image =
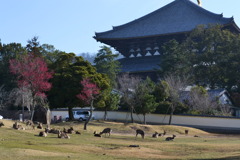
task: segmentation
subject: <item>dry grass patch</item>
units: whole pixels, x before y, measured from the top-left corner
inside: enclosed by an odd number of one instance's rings
[[[40,137],[36,136],[41,130],[38,129],[21,131],[12,129],[12,125],[15,121],[6,120],[2,120],[5,125],[0,130],[0,154],[1,160],[22,159],[26,160],[31,159],[49,159],[53,160],[72,159],[97,160],[106,159],[110,160],[115,159],[140,160],[139,159],[155,160],[158,159],[218,159],[222,158],[229,159],[233,159],[238,156],[240,158],[240,136],[218,135],[214,135],[197,129],[186,127],[162,125],[152,125],[130,124],[126,124],[115,122],[91,121],[88,126],[88,130],[84,132],[83,127],[84,122],[67,122],[51,125],[51,128],[63,129],[72,127],[82,133],[81,135],[74,134],[70,135],[71,139],[59,139],[56,134],[50,134],[46,137]],[[175,140],[169,142],[164,140],[167,137],[152,138],[151,135],[156,131],[160,133],[160,132],[167,131],[167,136],[174,134],[178,135]],[[94,131],[99,132],[108,127],[112,128],[113,132],[110,138],[104,136],[101,138],[92,136]],[[135,138],[135,129],[139,129],[138,128],[143,130],[147,133],[145,139]],[[189,134],[185,136],[185,129],[189,130]],[[138,145],[141,147],[129,147],[129,145]],[[194,137],[194,135],[199,135],[199,137]]]

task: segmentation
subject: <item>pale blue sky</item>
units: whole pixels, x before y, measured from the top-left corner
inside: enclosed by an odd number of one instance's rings
[[[114,26],[122,25],[147,14],[175,0],[0,0],[1,7],[0,14],[1,15],[0,36],[2,43],[6,44],[12,42],[22,43],[25,47],[27,41],[34,36],[38,36],[41,44],[47,43],[55,46],[56,49],[68,52],[73,52],[77,54],[85,52],[96,53],[103,44],[97,42],[92,38],[95,32],[101,32],[109,30]],[[239,8],[240,4],[240,0],[202,0],[202,7],[212,12],[219,14],[223,13],[223,17],[230,17],[234,16],[235,21],[238,26],[240,26],[240,12]],[[196,4],[197,0],[191,0]]]

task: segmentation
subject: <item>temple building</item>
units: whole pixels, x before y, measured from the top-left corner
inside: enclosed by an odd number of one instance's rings
[[[122,72],[127,72],[132,74],[136,74],[144,76],[149,76],[156,80],[157,78],[156,69],[159,69],[160,65],[160,61],[162,52],[161,46],[166,42],[172,39],[180,41],[185,39],[187,34],[199,25],[219,24],[230,30],[234,32],[240,33],[240,30],[234,21],[233,17],[231,18],[226,18],[221,14],[216,14],[209,11],[201,7],[200,4],[196,4],[189,0],[176,0],[159,9],[140,18],[125,24],[119,26],[113,27],[113,29],[105,32],[95,33],[94,38],[98,41],[108,45],[112,47],[125,57],[119,60],[122,66]]]

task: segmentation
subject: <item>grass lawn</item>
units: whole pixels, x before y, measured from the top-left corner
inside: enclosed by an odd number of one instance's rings
[[[14,121],[8,120],[0,120],[6,125],[0,128],[0,160],[46,160],[44,159],[52,160],[102,160],[100,159],[109,160],[114,159],[125,160],[139,160],[144,159],[148,160],[171,159],[240,159],[240,135],[221,135],[211,134],[197,129],[177,126],[159,125],[126,124],[114,122],[92,121],[88,126],[88,131],[83,131],[83,123],[75,122],[66,122],[59,124],[51,125],[51,128],[63,129],[63,127],[68,128],[72,127],[76,130],[80,131],[82,135],[74,134],[70,135],[71,139],[59,139],[56,134],[50,134],[46,137],[39,137],[38,135],[41,130],[37,129],[15,130],[12,127]],[[111,137],[94,137],[92,132],[96,131],[98,132],[107,127],[111,127],[113,131]],[[139,128],[145,130],[146,136],[144,140],[139,137],[135,138],[135,129]],[[165,130],[168,132],[166,136],[157,138],[158,139],[150,137],[156,130],[160,133]],[[167,136],[172,136],[173,133],[177,136],[173,141],[164,141]],[[185,129],[189,129],[189,135],[184,134]],[[129,147],[129,145],[139,145],[139,147]],[[196,134],[199,137],[195,137]]]

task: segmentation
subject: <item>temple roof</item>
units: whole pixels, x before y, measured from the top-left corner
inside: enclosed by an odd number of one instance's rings
[[[202,25],[215,24],[225,25],[232,24],[236,25],[233,18],[224,18],[222,14],[216,14],[209,11],[188,0],[176,0],[167,5],[155,11],[140,18],[120,26],[115,27],[111,30],[105,32],[97,33],[94,38],[101,41],[101,39],[121,39],[140,38],[147,37],[164,35],[180,33],[184,32],[188,32],[194,29],[197,25],[204,24]]]
[[[150,56],[140,57],[128,58],[124,58],[117,60],[120,62],[121,66],[121,72],[130,72],[128,73],[137,72],[144,72],[153,71],[160,68],[159,63],[160,65],[160,60],[161,56],[159,55],[157,56]]]

